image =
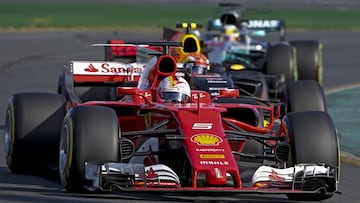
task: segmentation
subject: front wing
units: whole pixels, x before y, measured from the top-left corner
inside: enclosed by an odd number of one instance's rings
[[[180,179],[174,171],[165,165],[161,164],[146,166],[139,164],[115,163],[86,162],[85,169],[86,178],[90,184],[85,186],[89,190],[93,191],[98,190],[111,192],[132,191],[147,191],[170,192],[214,192],[237,193],[255,193],[278,194],[320,194],[326,192],[333,193],[336,191],[327,191],[326,184],[330,181],[336,181],[336,170],[329,166],[322,165],[304,164],[298,165],[284,169],[280,169],[267,166],[262,166],[257,169],[253,176],[253,186],[249,187],[244,187],[232,185],[230,178],[225,187],[213,187],[195,186],[197,185],[182,187]]]

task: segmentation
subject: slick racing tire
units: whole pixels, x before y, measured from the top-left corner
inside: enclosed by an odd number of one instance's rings
[[[297,40],[293,41],[288,42],[295,47],[296,51],[296,52],[298,75],[298,79],[301,80],[315,80],[322,84],[323,76],[323,71],[322,48],[322,44],[317,41],[311,40]]]
[[[287,114],[283,121],[283,126],[285,123],[287,130],[285,130],[285,135],[290,141],[290,157],[289,165],[292,166],[296,164],[325,164],[334,167],[336,170],[336,178],[328,178],[324,184],[326,186],[326,190],[321,190],[320,193],[314,194],[288,194],[288,198],[294,200],[316,200],[316,201],[330,198],[335,192],[337,187],[338,173],[340,165],[338,140],[334,124],[328,113],[319,111],[307,111],[305,112],[294,112]],[[315,190],[314,186],[312,185],[306,187],[310,190]]]
[[[117,162],[120,160],[119,149],[119,136],[120,129],[116,114],[113,109],[101,106],[78,106],[71,109],[65,116],[61,132],[59,152],[59,171],[61,183],[67,191],[72,193],[83,192],[88,192],[84,187],[87,182],[85,178],[85,163],[88,162],[104,161],[109,162]]]
[[[282,83],[284,83],[290,81],[296,81],[298,78],[298,76],[296,58],[296,53],[294,47],[288,44],[282,43],[280,44],[270,44],[267,49],[266,53],[265,62],[265,73],[269,75],[273,75],[278,77]]]
[[[108,87],[85,87],[81,86],[81,87],[78,86],[73,89],[75,95],[79,98],[81,102],[94,101],[107,101],[111,100],[110,95],[110,88]],[[64,80],[64,74],[63,74],[59,77],[58,84],[57,93],[65,96],[68,101],[70,101],[69,92],[66,91]]]
[[[316,111],[326,111],[325,95],[323,90],[321,86],[317,81],[311,80],[300,80],[298,81],[294,81],[287,83],[285,89],[284,98],[286,102],[286,112],[290,112],[307,111],[311,110]]]
[[[62,121],[66,113],[65,105],[66,101],[64,97],[58,94],[44,93],[32,93],[21,93],[13,95],[9,101],[5,117],[5,155],[7,164],[12,173],[33,173],[43,169],[50,168],[58,163],[58,152],[57,154]]]

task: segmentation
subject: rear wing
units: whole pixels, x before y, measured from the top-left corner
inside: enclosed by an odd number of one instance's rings
[[[245,21],[246,23],[246,29],[250,30],[268,32],[266,33],[273,32],[280,32],[280,40],[285,40],[285,21],[276,19],[248,19],[244,18],[243,13],[252,13],[254,14],[259,13],[264,14],[272,11],[269,9],[265,9],[251,8],[241,9],[240,4],[236,3],[220,3],[219,6],[221,7],[225,7],[226,9],[220,16],[219,18],[211,19],[208,22],[208,31],[221,31],[223,25],[227,24],[231,24],[236,26],[241,30]]]
[[[142,74],[147,63],[154,57],[158,57],[164,55],[169,55],[169,46],[181,46],[180,42],[165,42],[161,41],[159,42],[149,42],[146,44],[122,44],[124,43],[116,44],[93,44],[92,46],[116,47],[120,50],[126,51],[121,56],[130,56],[136,58],[135,62],[128,63],[121,61],[71,61],[67,66],[69,76],[73,79],[75,84],[90,84],[105,85],[109,84],[110,86],[114,85],[117,86],[127,82],[137,82]]]
[[[147,44],[148,43],[142,42],[137,42],[125,43],[123,40],[119,40],[113,39],[111,40],[107,40],[107,46],[105,46],[105,61],[113,61],[117,59],[129,59],[130,61],[134,61],[136,60],[137,50],[137,46],[139,46]],[[152,49],[152,50],[161,52],[162,51],[162,47],[152,46],[147,46],[148,49]]]
[[[279,37],[281,41],[285,40],[285,34],[286,29],[284,20],[264,19],[252,19],[244,20],[246,19],[242,19],[233,23],[239,28],[240,31],[244,25],[246,29],[252,31],[263,31],[267,33],[275,32],[279,32],[280,37]],[[213,19],[208,22],[208,31],[212,31],[214,36],[215,34],[216,36],[216,32],[221,32],[223,28],[223,24],[220,19]]]
[[[83,85],[90,86],[93,84],[97,86],[117,86],[127,82],[137,82],[140,76],[143,71],[143,67],[138,65],[138,63],[131,63],[96,61],[72,61],[64,68],[67,68],[72,78],[75,85]]]
[[[117,87],[121,86],[128,87],[133,87],[137,86],[140,76],[143,71],[143,67],[136,63],[109,62],[105,61],[71,61],[65,65],[63,70],[62,81],[67,96],[71,102],[80,103],[91,100],[107,100],[106,98],[110,97],[110,91],[111,87]]]
[[[64,67],[61,81],[70,100],[75,103],[81,103],[81,101],[87,99],[81,99],[76,90],[83,89],[82,87],[93,89],[99,88],[103,93],[108,94],[113,90],[108,87],[137,87],[140,79],[146,67],[156,66],[160,68],[156,71],[165,72],[162,74],[173,74],[176,70],[176,64],[172,63],[170,56],[161,56],[164,55],[168,55],[169,46],[179,46],[180,43],[171,42],[153,42],[148,44],[151,46],[161,47],[165,52],[160,52],[145,48],[149,45],[140,46],[128,45],[136,48],[136,57],[139,61],[129,63],[118,61],[71,61]],[[157,64],[157,60],[153,63],[148,64],[148,62],[157,57],[162,58],[162,63]],[[107,44],[95,44],[92,46],[107,46]],[[91,97],[95,97],[97,94],[91,94]],[[101,99],[99,100],[103,101],[105,100]]]
[[[247,29],[250,30],[254,30],[256,31],[261,30],[267,32],[267,33],[272,32],[279,32],[280,38],[281,41],[285,40],[285,29],[286,29],[284,20],[265,19],[252,19],[248,20],[242,21],[247,23]]]
[[[280,31],[283,29],[285,29],[285,22],[282,20],[261,19],[260,19],[250,19],[243,22],[247,22],[247,28],[250,30],[263,30],[267,32],[271,32]]]

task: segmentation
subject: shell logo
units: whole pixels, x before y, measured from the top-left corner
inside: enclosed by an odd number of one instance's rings
[[[195,143],[200,146],[217,146],[224,141],[218,136],[211,134],[196,134],[191,137],[191,141]]]

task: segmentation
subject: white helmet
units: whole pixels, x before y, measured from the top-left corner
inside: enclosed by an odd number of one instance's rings
[[[157,95],[161,101],[165,102],[184,103],[188,103],[190,100],[191,96],[191,92],[190,87],[188,83],[184,78],[180,77],[174,78],[176,77],[171,76],[164,78],[159,84],[157,88]]]

